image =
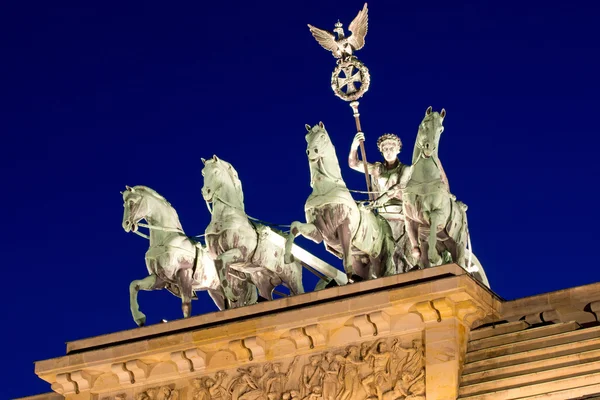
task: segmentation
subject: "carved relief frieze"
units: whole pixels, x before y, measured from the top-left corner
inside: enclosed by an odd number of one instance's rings
[[[172,389],[168,386],[160,386],[158,387],[149,388],[144,391],[139,393],[135,396],[135,400],[179,400],[179,391],[175,389]]]
[[[190,381],[189,400],[425,400],[425,360],[423,346],[421,340],[415,340],[409,345],[402,345],[399,338],[383,338],[375,341],[371,341],[323,352],[297,356],[284,362],[268,362],[241,367],[228,371],[219,371],[213,374],[195,378]],[[146,398],[136,397],[136,400],[155,400],[150,397]],[[378,324],[385,322],[385,317],[379,316]]]

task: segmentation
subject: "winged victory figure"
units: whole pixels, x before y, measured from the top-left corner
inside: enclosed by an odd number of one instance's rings
[[[345,36],[342,24],[338,21],[335,25],[334,33],[322,29],[317,28],[309,24],[307,24],[313,36],[322,47],[332,52],[335,58],[344,60],[352,56],[354,51],[360,50],[365,45],[365,38],[368,28],[368,14],[367,3],[365,3],[363,8],[349,25],[349,31],[353,33],[348,37]],[[336,32],[338,36],[337,41],[334,34]]]

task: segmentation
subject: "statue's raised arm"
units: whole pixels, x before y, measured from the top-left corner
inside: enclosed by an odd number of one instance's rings
[[[360,144],[360,142],[365,140],[364,132],[358,132],[355,136],[352,143],[348,158],[348,163],[349,167],[358,172],[364,173],[364,161],[358,159],[358,151]],[[367,162],[368,173],[372,177],[378,176],[379,166],[380,168],[380,163],[371,163]]]

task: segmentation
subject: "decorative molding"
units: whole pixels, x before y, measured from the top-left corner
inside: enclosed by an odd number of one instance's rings
[[[562,322],[560,316],[556,310],[551,310],[549,311],[545,311],[541,313],[541,319],[545,322],[549,322],[558,323]]]
[[[243,342],[245,347],[250,351],[250,355],[249,360],[253,361],[263,360],[265,357],[265,343],[263,339],[257,336],[253,336],[244,339]]]
[[[438,311],[433,307],[433,303],[430,301],[425,301],[418,303],[414,304],[409,310],[409,312],[415,313],[421,316],[422,320],[426,323],[433,322],[441,322],[441,317]]]
[[[475,322],[484,318],[485,318],[487,314],[484,308],[483,308],[474,302],[470,300],[466,300],[455,304],[455,310],[457,318],[463,322],[467,327],[471,328]]]
[[[179,373],[183,373],[192,372],[194,369],[191,361],[186,356],[183,351],[179,351],[175,352],[172,352],[170,355],[171,360],[176,364]]]
[[[527,315],[522,318],[523,319],[528,323],[531,325],[540,324],[544,322],[542,319],[542,314],[541,312],[539,313],[535,313]]]
[[[312,349],[318,346],[326,345],[326,334],[319,324],[312,324],[305,327],[295,328],[291,329],[281,337],[283,338],[292,340],[298,350]]]
[[[596,321],[599,321],[600,323],[600,301],[596,301],[589,304],[589,308],[594,315],[596,319]]]
[[[370,321],[374,326],[376,330],[375,335],[387,334],[391,332],[390,318],[388,314],[382,311],[380,311],[369,314],[368,317]]]
[[[134,383],[139,382],[145,380],[148,376],[148,365],[139,360],[126,361],[125,366],[133,375],[133,379]]]
[[[251,351],[245,347],[243,340],[239,339],[235,340],[229,342],[228,349],[234,353],[238,362],[253,361]]]
[[[120,384],[130,384],[134,383],[134,377],[131,371],[130,371],[125,367],[125,363],[116,363],[111,365],[111,371],[116,375],[118,379]]]
[[[148,375],[148,366],[140,360],[133,360],[123,363],[116,363],[111,365],[111,370],[118,378],[120,384],[131,384],[142,381],[146,379]]]
[[[361,337],[370,336],[377,336],[377,331],[376,326],[371,322],[366,314],[356,316],[351,319],[351,325],[357,328]]]
[[[304,328],[293,328],[287,332],[282,335],[282,339],[283,338],[289,339],[293,341],[295,345],[297,350],[313,349],[313,343],[311,337],[307,335]]]
[[[70,378],[77,384],[78,393],[85,391],[90,390],[93,384],[93,377],[88,373],[82,370],[80,370],[70,374]]]
[[[319,324],[313,324],[307,326],[303,328],[306,335],[310,337],[312,344],[311,348],[322,346],[326,345],[326,334],[322,328]]]
[[[75,394],[79,393],[78,387],[76,382],[72,380],[69,373],[65,373],[61,374],[56,374],[56,384],[59,386],[53,385],[53,390],[63,395]]]
[[[192,348],[184,351],[184,354],[187,359],[191,361],[194,373],[195,372],[203,371],[206,367],[207,355],[202,351],[196,348]]]
[[[443,298],[439,298],[432,301],[432,307],[438,312],[440,320],[446,319],[454,317],[456,314],[455,303],[451,300],[445,297]]]

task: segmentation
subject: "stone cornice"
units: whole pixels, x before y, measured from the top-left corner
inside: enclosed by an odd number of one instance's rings
[[[451,319],[456,319],[470,328],[473,323],[486,317],[497,318],[499,314],[500,299],[475,281],[455,264],[438,267],[306,294],[238,309],[229,310],[69,343],[70,354],[63,357],[36,362],[36,374],[52,384],[56,391],[66,394],[89,390],[99,376],[110,375],[120,386],[150,384],[161,367],[165,370],[159,374],[161,380],[173,376],[186,376],[202,371],[211,372],[243,363],[278,360],[282,356],[280,349],[284,347],[297,354],[304,354],[333,345],[343,345],[350,340],[367,340],[423,330],[425,324]]]

